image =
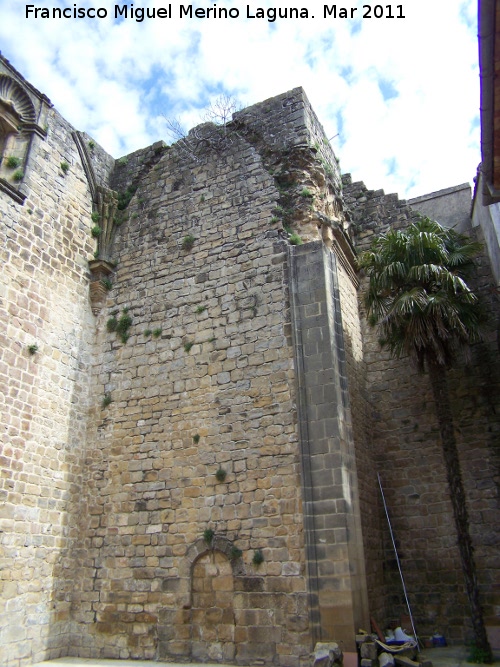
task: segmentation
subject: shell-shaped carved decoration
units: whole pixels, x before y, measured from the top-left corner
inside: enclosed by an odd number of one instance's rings
[[[5,75],[0,75],[0,99],[5,103],[12,106],[23,122],[27,122],[36,123],[36,115],[34,106],[26,92],[23,89],[15,80]]]

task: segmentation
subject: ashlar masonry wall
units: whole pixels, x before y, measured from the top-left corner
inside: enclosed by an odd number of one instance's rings
[[[24,82],[21,76],[1,58],[2,95],[11,95],[14,109],[21,99],[24,108],[37,107],[44,126],[31,136],[29,153],[23,152],[22,181],[10,179],[14,170],[7,168],[0,192],[0,242],[2,266],[0,310],[0,393],[2,432],[0,494],[0,539],[1,549],[0,588],[0,663],[6,667],[37,662],[53,651],[66,652],[70,634],[71,583],[59,575],[60,554],[71,545],[77,534],[74,510],[80,487],[87,420],[93,323],[88,294],[88,261],[96,245],[91,236],[91,202],[86,180],[69,124],[53,109],[47,99]],[[66,172],[61,169],[61,162],[69,165]]]
[[[332,636],[348,650],[353,650],[353,628],[367,627],[369,623],[363,543],[361,533],[359,498],[344,342],[344,332],[336,255],[320,240],[291,249],[292,319],[297,363],[300,440],[303,468],[304,520],[314,636],[316,641]]]
[[[407,359],[394,360],[380,347],[375,330],[368,328],[362,315],[368,403],[370,408],[371,439],[376,468],[380,474],[417,630],[423,639],[438,631],[451,643],[471,640],[469,612],[465,594],[438,427],[428,376],[418,374]],[[492,316],[491,325],[484,333],[484,341],[472,348],[469,364],[462,359],[449,374],[449,387],[478,574],[480,593],[487,625],[494,645],[498,644],[498,533],[499,501],[495,479],[498,473],[499,402],[500,398],[498,352],[495,331],[498,302],[487,258],[485,253],[478,258],[478,270],[474,286],[479,292]],[[418,212],[396,196],[368,190],[363,183],[353,183],[347,175],[344,179],[344,193],[356,230],[356,248],[361,251],[367,248],[375,234],[410,224]],[[385,622],[398,621],[407,614],[401,583],[385,517],[380,516],[379,528],[385,540],[385,556],[382,560],[384,577],[385,607],[378,610]],[[377,495],[375,469],[370,476],[362,465],[360,469],[361,504]],[[365,536],[370,534],[365,521],[363,527]],[[363,313],[362,284],[360,306]],[[371,597],[371,609],[376,610]],[[470,227],[467,233],[476,234]]]
[[[303,91],[298,89],[236,114],[224,142],[208,125],[194,132],[207,133],[199,148],[185,142],[169,149],[161,142],[116,162],[83,133],[75,132],[4,59],[6,75],[0,82],[23,124],[23,109],[29,110],[26,128],[35,136],[18,144],[24,170],[22,178],[0,179],[6,272],[2,380],[7,388],[2,523],[6,562],[2,601],[8,622],[2,627],[2,664],[19,667],[39,659],[65,655],[251,661],[297,665],[307,660],[315,639],[339,639],[352,649],[355,626],[366,611],[361,535],[351,529],[360,518],[348,508],[357,487],[343,357],[332,371],[345,413],[346,453],[333,473],[344,499],[335,529],[314,535],[329,584],[319,598],[311,586],[311,555],[304,542],[304,471],[310,464],[299,446],[297,356],[293,343],[289,290],[294,280],[289,264],[291,244],[299,232],[328,255],[332,246],[353,270],[336,161]],[[336,267],[322,296],[328,314],[332,349],[344,353]],[[356,573],[348,577],[350,552],[357,554]],[[45,119],[45,126],[33,125],[32,118]],[[347,612],[349,623],[339,616],[340,606]],[[4,147],[18,141],[10,135]]]
[[[121,657],[191,657],[245,661],[254,655],[269,661],[276,654],[292,662],[309,649],[300,488],[300,472],[293,404],[293,351],[287,339],[287,305],[283,271],[284,245],[270,223],[276,198],[274,182],[253,147],[238,140],[221,155],[207,153],[193,163],[174,150],[169,151],[138,187],[115,247],[119,261],[112,291],[98,322],[98,345],[102,351],[95,358],[93,388],[95,426],[90,435],[86,487],[88,491],[82,515],[88,518],[82,537],[89,548],[81,553],[80,587],[88,600],[76,613],[74,648],[80,655]],[[234,576],[230,632],[217,642],[199,641],[192,634],[193,623],[191,570],[192,552],[210,558],[222,538],[229,547],[217,550],[229,564]],[[132,322],[125,345],[105,326],[114,311],[119,320],[126,307]],[[261,549],[265,560],[258,568],[251,563],[255,550]],[[104,409],[100,403],[108,393],[112,402]],[[208,529],[214,533],[213,541],[202,539]],[[224,470],[226,478],[219,482],[215,473]],[[94,615],[96,623],[86,627],[87,617]],[[244,557],[231,560],[239,548]],[[184,240],[194,236],[192,249]]]
[[[157,147],[157,161],[135,184],[113,251],[118,262],[107,301],[98,318],[93,376],[92,415],[87,452],[80,548],[73,553],[78,569],[71,651],[83,656],[280,662],[289,665],[307,663],[314,638],[310,628],[318,602],[310,585],[311,571],[304,540],[304,457],[299,446],[296,364],[290,310],[289,234],[283,230],[284,217],[291,228],[321,240],[326,213],[338,211],[335,166],[327,179],[321,156],[328,151],[315,140],[323,134],[300,88],[236,115],[229,141],[218,151],[209,139],[202,150]],[[355,624],[367,614],[361,536],[352,530],[346,547],[350,508],[340,503],[337,530],[326,530],[321,537],[324,563],[339,561],[327,579],[335,583],[321,608],[344,606],[350,620],[333,615],[323,617],[317,639],[341,639],[348,650],[354,647]],[[122,190],[140,169],[137,161],[150,158],[139,152],[122,161],[117,174]],[[343,457],[337,461],[338,490],[355,485],[355,466],[347,466],[342,480]],[[325,212],[315,213],[304,185],[324,194],[316,200]],[[349,549],[357,551],[358,571],[349,577]],[[128,320],[130,325],[123,341],[115,324]],[[331,285],[322,297],[328,304],[333,295]],[[257,552],[264,556],[261,565],[253,562]]]
[[[10,96],[8,141],[24,164],[19,178],[4,161],[0,175],[0,208],[3,256],[0,376],[5,390],[0,520],[3,552],[0,655],[6,667],[23,667],[36,660],[64,656],[190,660],[303,666],[316,640],[338,640],[349,653],[358,627],[368,627],[368,608],[383,625],[405,612],[375,474],[381,472],[419,631],[425,635],[437,629],[453,641],[464,639],[467,613],[429,384],[402,360],[395,362],[379,349],[375,333],[366,328],[355,258],[381,230],[408,224],[415,212],[396,197],[341,178],[336,159],[301,88],[238,112],[224,131],[204,124],[171,148],[160,142],[115,161],[83,133],[75,131],[3,58],[0,94]],[[492,335],[473,350],[473,365],[449,376],[487,624],[498,624],[497,498],[495,480],[498,468],[498,359]],[[494,303],[487,262],[481,262],[478,284]]]

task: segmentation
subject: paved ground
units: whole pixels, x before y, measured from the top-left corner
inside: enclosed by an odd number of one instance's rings
[[[138,660],[95,659],[67,657],[37,663],[31,667],[188,667],[189,663],[169,663],[152,661]],[[234,667],[234,665],[227,665],[203,663],[203,667]],[[199,663],[191,663],[193,666]]]
[[[186,663],[181,664],[149,661],[115,660],[99,659],[91,659],[67,657],[39,663],[31,667],[187,667]],[[472,667],[471,663],[466,662],[469,652],[466,647],[460,646],[458,647],[452,647],[429,649],[422,651],[420,655],[421,657],[432,661],[434,667]],[[500,667],[500,653],[495,652],[496,661],[489,667]],[[215,665],[204,662],[203,667],[235,667],[233,666]]]
[[[470,652],[466,646],[453,646],[455,647],[436,648],[423,650],[420,654],[421,657],[432,661],[434,667],[472,667],[472,663],[466,662]],[[494,651],[495,662],[491,663],[490,667],[500,667],[500,652]]]
[[[31,667],[188,667],[189,663],[169,663],[152,661],[138,660],[95,659],[67,657],[37,663]],[[234,665],[227,665],[203,663],[203,667],[234,667]],[[193,666],[199,663],[191,663]]]

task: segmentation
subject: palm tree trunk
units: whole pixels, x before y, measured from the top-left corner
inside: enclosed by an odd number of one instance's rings
[[[469,521],[464,488],[455,436],[452,413],[447,384],[446,371],[444,366],[429,361],[428,366],[430,378],[439,426],[454,517],[460,555],[466,590],[469,602],[476,649],[481,652],[481,657],[484,662],[492,662],[492,653],[484,624],[482,608],[480,604],[472,542],[469,529]]]

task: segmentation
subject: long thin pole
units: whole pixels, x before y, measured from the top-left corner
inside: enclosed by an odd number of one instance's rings
[[[405,599],[409,614],[414,637],[418,644],[419,642],[420,644],[415,628],[409,600],[399,557],[395,541],[390,519],[379,473],[377,473],[377,476],[385,512],[389,528],[391,538],[396,559],[401,580],[404,593]]]

